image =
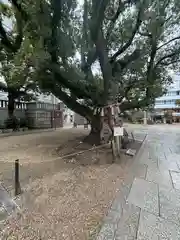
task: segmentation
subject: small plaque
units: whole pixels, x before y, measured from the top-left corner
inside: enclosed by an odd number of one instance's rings
[[[136,152],[136,150],[134,149],[128,149],[126,152],[126,154],[131,156],[135,156]]]
[[[123,136],[124,130],[124,128],[122,127],[114,127],[114,136]]]

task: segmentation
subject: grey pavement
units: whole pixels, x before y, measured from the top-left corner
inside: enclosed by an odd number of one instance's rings
[[[147,133],[148,135],[140,151],[136,157],[129,171],[128,177],[124,181],[121,192],[119,192],[115,199],[104,220],[100,231],[97,240],[176,240],[180,239],[180,126],[172,126],[165,125],[161,126],[154,126],[144,127],[130,126],[137,131]]]

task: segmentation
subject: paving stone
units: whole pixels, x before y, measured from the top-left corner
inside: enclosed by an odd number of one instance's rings
[[[164,170],[160,171],[156,169],[153,170],[153,169],[148,168],[146,177],[146,181],[147,179],[148,181],[156,183],[160,185],[164,185],[172,188],[173,187],[170,174],[168,170]]]
[[[138,164],[134,166],[133,169],[133,173],[131,174],[133,174],[135,178],[141,178],[145,179],[147,171],[148,166],[145,164]]]
[[[107,223],[103,224],[103,225],[97,238],[97,240],[114,240],[114,238],[115,232],[117,228],[117,224],[110,223]]]
[[[139,163],[142,164],[144,164],[148,166],[148,168],[153,169],[158,169],[158,159],[156,158],[150,159],[152,158],[143,158],[141,159],[140,159]]]
[[[130,192],[131,186],[132,188],[132,183],[134,178],[135,177],[131,176],[127,178],[125,182],[123,180],[121,190],[117,195],[112,204],[106,217],[105,218],[105,222],[110,222],[110,221],[114,222],[118,222],[122,214],[122,211],[123,207],[126,203],[127,198]]]
[[[126,206],[124,206],[123,211],[122,217],[118,225],[114,240],[135,240],[137,235],[138,223],[139,225],[140,208],[137,207],[131,204],[126,204]]]
[[[110,212],[112,209],[112,211],[116,211],[121,212],[122,208],[123,200],[125,202],[126,199],[124,197],[122,200],[122,195],[118,194],[114,200],[110,208]]]
[[[159,214],[158,199],[158,188],[157,184],[153,183],[154,182],[149,182],[143,179],[135,178],[130,193],[128,197],[128,202],[147,211],[148,211],[157,215]]]
[[[165,219],[166,219],[171,222],[173,222],[179,225],[180,227],[180,191],[175,189],[171,189],[165,188],[160,187],[159,190],[160,208],[160,216]]]
[[[103,234],[100,240],[104,239],[123,240],[176,240],[180,239],[180,190],[173,189],[172,179],[174,183],[174,187],[180,188],[180,153],[180,144],[177,148],[177,136],[169,131],[169,133],[166,128],[159,134],[155,133],[154,130],[150,133],[144,147],[144,151],[131,170],[131,177],[127,184],[125,180],[121,193],[114,202],[107,218],[109,225],[107,226],[115,226],[111,223],[116,223],[119,221],[114,239],[107,229],[112,229],[106,227],[106,238]],[[171,171],[172,175],[168,172]],[[140,224],[138,228],[138,223]],[[132,180],[135,177],[134,181]],[[128,197],[126,202],[127,195]]]
[[[118,223],[121,217],[122,213],[122,205],[120,209],[119,205],[117,210],[115,209],[111,209],[109,210],[107,215],[104,219],[104,223],[111,223],[115,224]]]
[[[140,216],[139,227],[137,236],[137,240],[176,240],[180,239],[180,229],[177,225],[170,223],[167,221],[159,217],[147,212],[143,211],[142,210]]]
[[[162,155],[158,155],[157,158],[158,156],[158,161],[166,161],[167,160],[164,154]]]
[[[180,172],[180,170],[176,162],[177,161],[170,161],[166,160],[164,161],[160,160],[159,163],[159,168],[161,171],[166,170],[175,171]]]
[[[180,154],[172,153],[171,154],[167,154],[166,157],[167,161],[172,162],[174,161],[175,163],[178,159],[180,162]]]
[[[180,173],[178,172],[170,171],[171,176],[174,188],[176,189],[180,189]]]
[[[180,168],[180,160],[178,160],[176,161],[178,168],[179,170]],[[179,171],[178,170],[178,172],[179,172]]]

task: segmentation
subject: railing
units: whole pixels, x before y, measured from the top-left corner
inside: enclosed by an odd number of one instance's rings
[[[14,103],[16,104],[15,108],[18,109],[26,109],[27,108],[27,104],[22,102],[18,102]],[[8,106],[8,101],[6,100],[0,100],[0,108],[2,109],[6,109]]]

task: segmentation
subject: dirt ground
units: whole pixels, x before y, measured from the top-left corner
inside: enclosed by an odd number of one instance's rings
[[[5,186],[8,190],[12,190],[14,185],[14,163],[16,159],[19,159],[20,165],[20,177],[21,183],[23,187],[30,182],[34,181],[35,178],[43,177],[45,173],[47,173],[50,167],[55,167],[55,165],[59,164],[55,159],[60,156],[60,153],[57,151],[59,147],[72,140],[79,137],[83,137],[87,135],[88,131],[82,128],[74,129],[58,129],[55,131],[49,132],[35,133],[26,135],[6,137],[0,137],[0,180],[2,180]],[[47,164],[50,162],[52,164]]]
[[[84,240],[93,239],[100,226],[103,217],[106,213],[114,198],[117,192],[121,190],[121,186],[128,172],[129,165],[133,162],[131,157],[123,157],[114,164],[107,164],[107,158],[110,157],[110,152],[104,151],[96,151],[86,152],[75,157],[71,156],[67,158],[54,160],[58,157],[72,152],[72,148],[77,147],[78,151],[82,151],[81,142],[81,138],[88,134],[88,130],[80,129],[57,130],[56,132],[45,132],[45,133],[11,137],[0,139],[0,148],[1,158],[0,165],[1,179],[8,190],[13,190],[13,163],[14,159],[19,158],[21,162],[20,174],[21,184],[24,191],[19,202],[21,209],[21,213],[17,216],[11,217],[4,227],[4,231],[0,239],[35,240],[47,240],[51,239],[64,240]],[[136,147],[140,147],[139,143]],[[76,139],[76,141],[71,140]]]
[[[76,137],[81,136],[86,136],[89,131],[85,130],[81,127],[76,129],[72,128],[66,129],[58,129],[55,131],[51,131],[39,133],[35,133],[26,135],[14,136],[0,138],[0,151],[1,155],[0,162],[14,162],[15,159],[19,158],[22,164],[31,163],[35,163],[49,161],[51,158],[56,157],[56,150],[59,146],[68,141],[70,141]]]

